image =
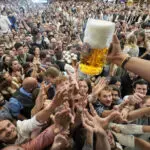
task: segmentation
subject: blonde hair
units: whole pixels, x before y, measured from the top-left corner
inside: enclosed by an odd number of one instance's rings
[[[130,35],[132,36],[129,36],[127,40],[127,44],[132,45],[136,45],[137,43],[137,39],[135,35]]]
[[[107,86],[103,88],[98,95],[99,97],[101,95],[102,91],[107,91],[112,93],[112,87],[111,86]]]

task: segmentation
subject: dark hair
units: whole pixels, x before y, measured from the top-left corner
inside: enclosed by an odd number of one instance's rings
[[[19,43],[16,43],[14,46],[17,51],[20,47],[23,47],[23,44]]]
[[[117,91],[119,96],[120,98],[121,96],[121,92],[119,88],[114,85],[111,86],[111,87],[113,91]]]
[[[57,60],[61,60],[63,56],[61,51],[57,51],[55,54]]]
[[[121,82],[121,79],[118,77],[114,76],[112,77],[111,78],[109,84],[112,85],[117,83],[115,82],[119,82],[117,81]]]
[[[46,58],[47,52],[45,49],[44,51],[40,51],[40,59]]]
[[[140,79],[136,81],[133,83],[133,88],[137,88],[136,87],[137,84],[142,85],[147,85],[148,87],[148,82],[143,79]]]
[[[26,60],[26,62],[33,62],[33,58],[34,59],[33,55],[29,55]]]
[[[35,45],[34,44],[32,54],[35,55],[35,51],[37,47],[38,48],[41,49],[37,46]]]
[[[25,71],[27,69],[30,68],[30,64],[31,63],[27,62],[22,65],[22,66]]]
[[[85,81],[87,83],[88,89],[88,94],[91,94],[92,92],[92,87],[90,79],[80,79],[79,82],[81,81]]]
[[[12,73],[12,64],[14,61],[18,61],[18,63],[20,62],[16,59],[14,57],[10,62],[9,68],[10,67],[9,73]]]

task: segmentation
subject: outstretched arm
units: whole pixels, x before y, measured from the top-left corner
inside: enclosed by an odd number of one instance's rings
[[[146,107],[148,108],[143,108],[139,109],[129,112],[127,119],[128,121],[132,121],[140,118],[149,113],[150,113],[150,107]]]
[[[136,147],[141,149],[142,150],[149,150],[150,148],[150,143],[146,141],[139,138],[135,137],[135,143]]]
[[[139,58],[133,57],[125,64],[124,68],[128,70],[133,72],[133,73],[137,74],[146,80],[150,81],[150,62]],[[109,53],[107,58],[110,62],[119,66],[121,66],[122,62],[129,56],[127,54],[123,54],[123,52],[121,50],[120,43],[116,35],[114,35],[112,44],[112,48]]]
[[[101,149],[107,150],[111,150],[111,147],[107,138],[107,137],[106,133],[101,134],[103,133],[99,134],[98,132],[96,135],[97,139],[96,144],[96,150],[103,150]]]

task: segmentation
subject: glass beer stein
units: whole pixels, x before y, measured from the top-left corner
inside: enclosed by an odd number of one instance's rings
[[[87,53],[86,50],[81,53],[81,57],[79,67],[81,72],[92,76],[93,75],[97,75],[101,73],[106,62],[107,52],[108,54],[108,49],[112,40],[113,35],[115,30],[115,24],[111,22],[107,21],[98,20],[94,19],[88,19],[87,25],[85,31],[84,39],[84,43],[88,43],[90,46],[90,51],[87,47]]]

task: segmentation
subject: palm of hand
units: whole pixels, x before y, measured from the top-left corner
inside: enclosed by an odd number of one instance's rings
[[[64,102],[69,101],[68,91],[62,87],[62,90],[59,90],[56,94],[53,100],[53,106],[54,104],[56,108],[57,107],[64,103]]]
[[[96,86],[94,87],[92,92],[94,96],[98,95],[99,93],[106,85],[107,80],[105,78],[101,78]]]
[[[70,113],[70,109],[66,109],[68,110],[63,110],[60,112],[56,113],[54,123],[55,121],[55,124],[62,127],[63,129],[67,129],[69,126],[69,125],[71,122],[72,117]]]

